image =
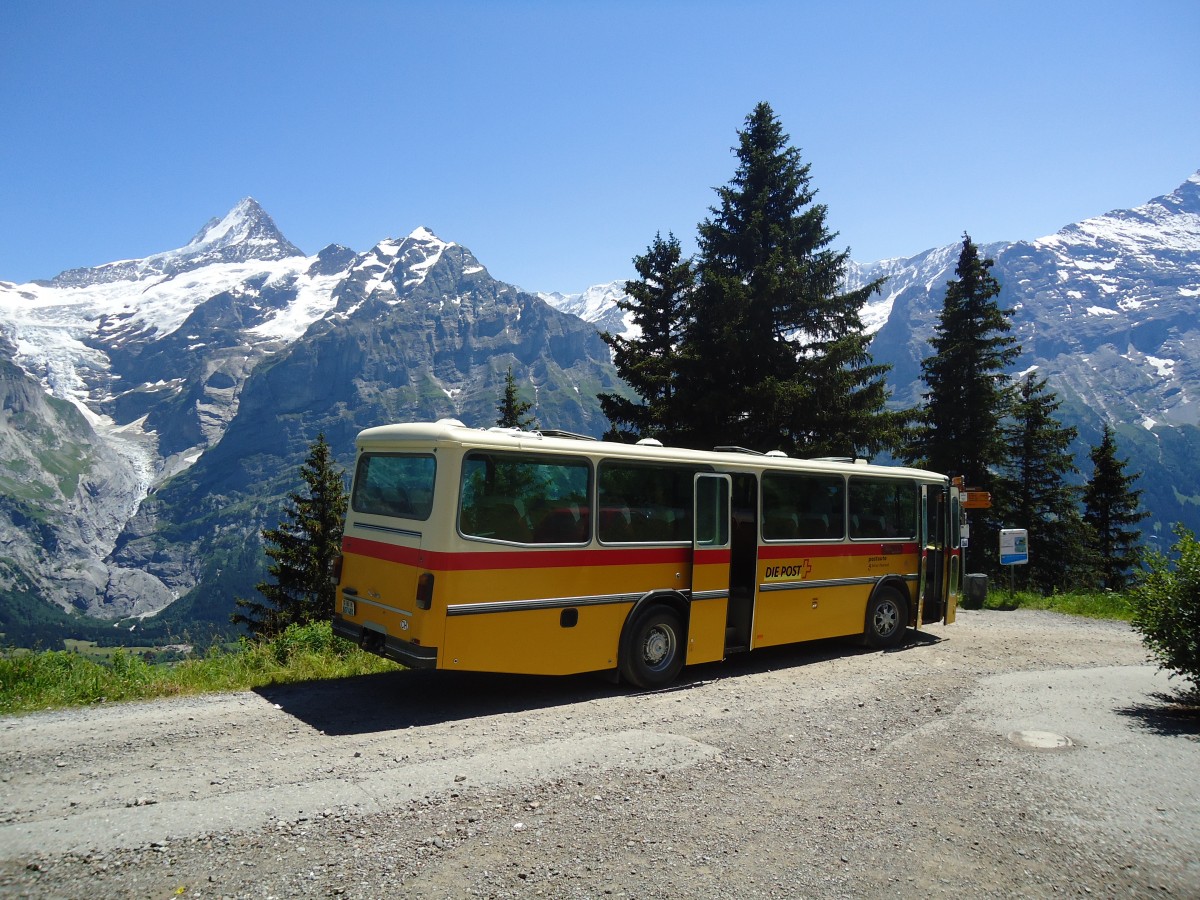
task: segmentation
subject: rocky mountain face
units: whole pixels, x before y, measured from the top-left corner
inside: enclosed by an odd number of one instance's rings
[[[542,422],[575,431],[598,434],[605,426],[594,395],[619,387],[607,350],[593,327],[522,290],[495,281],[469,251],[419,228],[406,238],[384,240],[363,254],[333,245],[308,258],[285,240],[255,201],[245,200],[178,251],[65,273],[52,281],[18,285],[0,282],[0,460],[0,593],[11,609],[37,598],[105,620],[146,617],[171,606],[181,623],[190,615],[223,624],[236,595],[249,595],[262,570],[261,527],[277,524],[310,442],[323,431],[344,465],[350,465],[356,431],[387,421],[454,416],[479,426],[493,423],[508,367]]]

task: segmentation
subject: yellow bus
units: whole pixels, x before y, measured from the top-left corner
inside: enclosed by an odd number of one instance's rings
[[[860,460],[798,459],[729,447],[703,451],[665,447],[654,440],[628,445],[551,432],[469,428],[454,420],[373,427],[359,433],[350,501],[335,578],[338,584],[333,621],[334,632],[409,667],[534,674],[610,671],[641,689],[672,683],[684,665],[712,662],[757,648],[859,634],[871,648],[896,647],[910,627],[954,619],[960,579],[959,486],[944,476],[915,469],[870,465]]]

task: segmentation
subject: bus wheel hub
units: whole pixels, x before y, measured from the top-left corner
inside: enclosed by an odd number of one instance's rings
[[[647,664],[654,666],[661,664],[668,654],[670,647],[670,637],[662,628],[655,628],[647,635],[644,646],[644,658]]]

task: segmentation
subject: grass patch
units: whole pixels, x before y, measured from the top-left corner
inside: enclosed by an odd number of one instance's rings
[[[333,635],[329,622],[290,627],[279,638],[265,643],[243,642],[233,649],[215,646],[206,655],[176,663],[149,663],[142,654],[117,647],[105,662],[83,653],[64,651],[10,653],[0,656],[0,714],[119,701],[139,700],[225,691],[240,691],[269,685],[337,678],[395,670],[398,666]]]
[[[1047,610],[1071,615],[1099,619],[1130,621],[1134,612],[1125,595],[1108,592],[1059,593],[1048,595],[1027,591],[1012,592],[1002,589],[990,589],[984,605],[984,609],[1012,611],[1019,608],[1028,609]]]

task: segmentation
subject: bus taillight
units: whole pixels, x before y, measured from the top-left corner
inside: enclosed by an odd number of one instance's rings
[[[431,608],[434,585],[434,577],[432,573],[424,572],[419,576],[417,581],[416,602],[417,608],[427,610]]]
[[[336,586],[340,582],[343,565],[343,555],[338,553],[330,559],[329,568],[330,581]]]

